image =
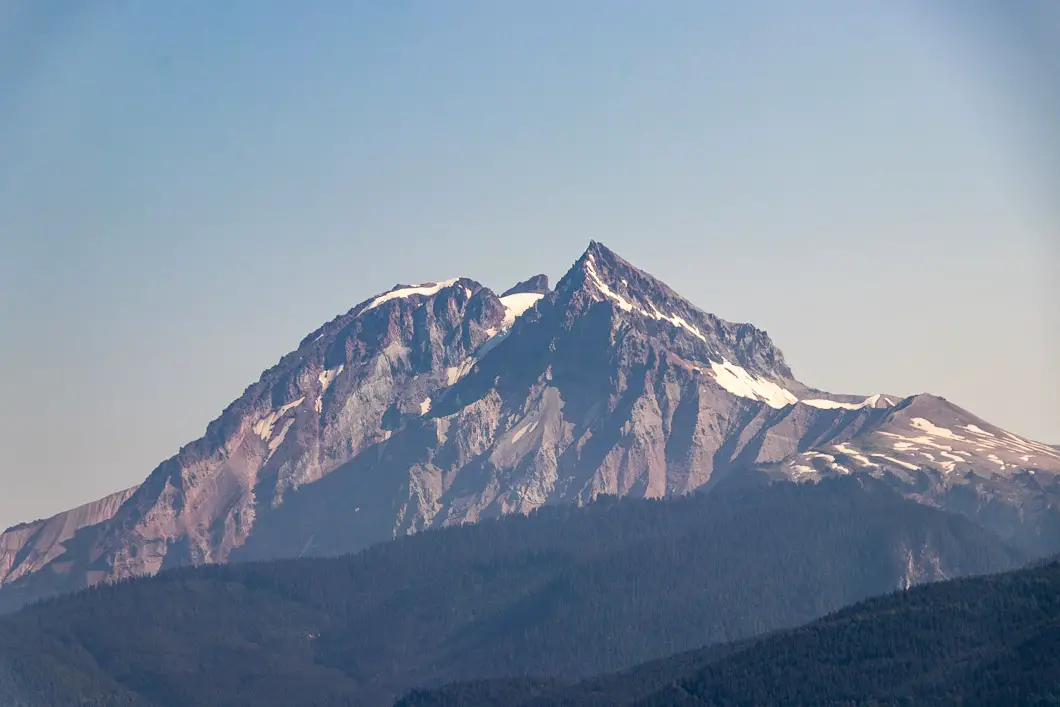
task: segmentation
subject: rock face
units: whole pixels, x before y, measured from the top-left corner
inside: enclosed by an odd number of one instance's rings
[[[594,241],[552,291],[543,275],[514,286],[501,297],[469,278],[397,288],[361,303],[309,335],[209,425],[204,436],[158,466],[138,488],[91,505],[93,512],[60,514],[62,532],[13,528],[0,537],[0,600],[9,604],[58,591],[181,565],[353,551],[407,532],[535,509],[546,503],[587,503],[602,494],[666,497],[767,476],[812,481],[826,475],[864,473],[886,478],[916,500],[959,511],[1021,544],[1060,549],[1060,451],[995,428],[936,397],[831,395],[798,383],[766,332],[704,313],[660,282]]]
[[[99,500],[58,514],[50,518],[21,524],[8,529],[0,537],[0,583],[9,583],[39,570],[64,552],[64,546],[79,530],[111,519],[136,488],[130,488]]]
[[[772,470],[794,480],[815,479],[835,474],[867,473],[886,479],[913,499],[967,515],[1011,543],[1041,554],[1056,552],[1060,544],[1060,476],[1060,456],[1055,448],[1007,432],[938,397],[924,394],[902,400],[877,424],[855,436],[844,431],[802,453],[786,458]]]

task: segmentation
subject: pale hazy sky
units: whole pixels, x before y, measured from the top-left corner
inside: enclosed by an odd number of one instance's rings
[[[539,271],[559,277],[593,237],[662,279],[709,312],[768,329],[801,381],[836,392],[938,393],[1007,429],[1060,444],[1060,309],[1056,307],[1060,98],[1060,3],[977,0],[626,1],[606,0],[323,2],[185,0],[181,2],[18,0],[0,5],[0,383],[4,392],[0,447],[0,525],[47,515],[141,481],[318,324],[392,284],[468,275],[498,290]]]

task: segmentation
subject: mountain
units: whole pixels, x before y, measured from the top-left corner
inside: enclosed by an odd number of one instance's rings
[[[79,530],[109,520],[136,489],[130,488],[99,500],[56,515],[50,518],[17,525],[6,530],[0,537],[0,582],[9,582],[36,571],[47,565],[63,552],[63,544],[71,539]]]
[[[468,278],[398,287],[369,299],[311,333],[209,424],[204,435],[159,465],[130,495],[78,527],[52,518],[67,531],[41,535],[26,553],[25,529],[11,529],[0,538],[6,565],[0,604],[11,608],[41,596],[178,566],[350,552],[423,529],[530,511],[546,504],[585,504],[603,494],[663,499],[728,483],[757,483],[760,476],[809,482],[846,474],[878,476],[914,500],[962,513],[1013,543],[1038,554],[1060,550],[1060,451],[997,429],[937,396],[831,395],[798,382],[766,332],[703,312],[661,282],[594,241],[552,290],[540,274],[501,295]]]
[[[879,425],[845,442],[838,438],[786,459],[773,467],[781,478],[812,479],[827,475],[864,471],[880,475],[882,465],[889,480],[914,499],[968,515],[1006,539],[1042,553],[1056,552],[1058,520],[1056,458],[1050,447],[1009,433],[935,396],[921,395],[900,402]]]
[[[45,601],[0,618],[0,705],[117,704],[161,707],[225,705],[389,705],[409,689],[460,680],[503,679],[531,673],[569,682],[710,643],[732,641],[801,623],[868,596],[916,583],[1013,568],[1025,559],[969,520],[906,499],[878,479],[846,477],[821,481],[820,486],[780,483],[761,488],[727,487],[668,501],[605,498],[581,508],[568,504],[412,535],[341,558],[315,558],[181,568]]]
[[[453,684],[437,690],[415,690],[397,703],[397,707],[595,707],[630,705],[641,707],[719,707],[723,705],[1009,705],[1056,704],[1060,699],[1060,564],[1055,561],[1043,566],[996,575],[948,581],[868,600],[794,630],[782,631],[756,639],[693,651],[566,687],[556,680],[523,678]]]

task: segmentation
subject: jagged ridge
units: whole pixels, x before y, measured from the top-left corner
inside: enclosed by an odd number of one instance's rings
[[[1057,461],[1039,444],[1029,462],[1006,457],[1002,470],[987,455],[969,454],[968,474],[947,476],[941,462],[912,471],[903,459],[871,448],[883,435],[899,435],[917,399],[829,395],[798,382],[765,331],[707,314],[595,241],[551,291],[539,275],[499,296],[467,277],[393,289],[366,300],[307,336],[207,427],[206,434],[163,463],[114,512],[39,551],[49,561],[12,569],[18,576],[0,594],[25,598],[184,564],[345,552],[424,528],[531,510],[547,503],[587,503],[601,494],[667,497],[728,483],[754,482],[760,472],[811,481],[828,474],[869,473],[890,479],[912,498],[962,511],[1018,539],[1028,517],[1036,543],[1057,544]],[[949,415],[977,420],[947,403],[920,417],[944,426]],[[989,503],[969,501],[982,495],[981,479],[992,487]]]

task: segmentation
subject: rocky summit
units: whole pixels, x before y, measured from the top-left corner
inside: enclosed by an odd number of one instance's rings
[[[781,479],[812,483],[826,476],[868,474],[886,480],[909,498],[963,514],[1014,544],[1039,552],[1060,551],[1060,451],[997,428],[936,396],[834,395],[800,384],[765,331],[710,315],[595,241],[552,290],[542,274],[498,294],[469,278],[397,287],[366,300],[313,332],[208,425],[205,434],[156,467],[140,486],[42,521],[15,526],[0,536],[0,605],[8,609],[49,594],[183,565],[350,552],[407,533],[560,503],[586,504],[602,494],[663,498],[728,484],[759,484]]]

